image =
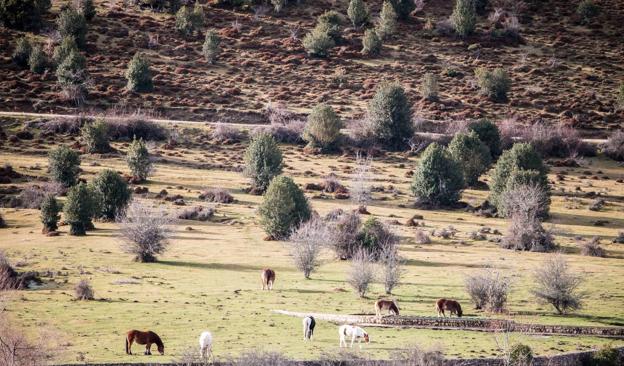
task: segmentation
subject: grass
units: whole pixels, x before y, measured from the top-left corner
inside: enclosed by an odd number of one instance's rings
[[[200,190],[210,187],[229,188],[238,202],[217,205],[217,216],[225,216],[228,220],[176,223],[171,248],[156,264],[133,263],[130,255],[120,252],[115,223],[96,223],[97,229],[84,237],[67,236],[68,227],[62,225],[60,238],[41,236],[37,210],[0,209],[10,228],[0,230],[0,246],[13,262],[22,262],[20,270],[52,271],[43,288],[8,294],[7,313],[32,333],[44,328],[57,329],[64,351],[59,354],[59,362],[76,362],[76,355],[81,351],[89,362],[129,362],[168,361],[196,344],[201,330],[210,329],[215,337],[215,355],[221,357],[255,347],[281,351],[297,359],[311,359],[338,349],[337,326],[319,321],[313,343],[302,343],[301,320],[271,313],[274,309],[336,313],[373,313],[373,301],[383,295],[383,287],[376,283],[366,299],[359,299],[345,282],[347,263],[336,260],[329,252],[324,253],[323,264],[308,281],[294,268],[284,242],[263,242],[264,234],[257,224],[255,209],[261,198],[243,193],[248,181],[238,172],[193,167],[200,163],[239,164],[244,145],[224,146],[203,144],[194,139],[165,156],[169,162],[156,164],[157,170],[146,185],[153,194],[165,188],[171,194],[183,194],[188,205],[205,204],[195,201]],[[384,221],[397,220],[402,223],[415,214],[423,214],[426,230],[453,226],[460,231],[455,239],[433,238],[433,244],[414,245],[414,228],[397,225],[393,226],[401,236],[401,254],[408,259],[403,284],[395,292],[403,314],[435,316],[434,302],[439,297],[456,298],[464,305],[466,316],[487,316],[471,309],[463,284],[464,275],[488,266],[500,269],[514,280],[506,317],[519,322],[601,326],[624,325],[624,269],[622,262],[624,247],[609,242],[624,225],[621,218],[624,184],[615,183],[624,173],[616,163],[600,158],[588,159],[583,169],[554,168],[552,174],[567,170],[566,181],[556,183],[554,189],[597,191],[613,197],[603,212],[587,211],[588,198],[581,198],[578,209],[564,208],[570,203],[561,196],[554,196],[552,210],[557,240],[574,270],[583,274],[585,281],[581,289],[586,293],[585,308],[573,314],[558,317],[550,306],[537,304],[530,293],[530,270],[540,265],[547,254],[516,252],[500,249],[493,243],[467,239],[470,232],[486,226],[505,232],[506,220],[477,217],[464,211],[426,211],[410,208],[408,169],[413,169],[416,158],[391,154],[375,160],[375,185],[393,185],[400,193],[376,193],[367,210]],[[361,352],[380,359],[400,347],[416,343],[441,346],[449,357],[490,357],[499,355],[494,334],[481,332],[370,328],[372,343]],[[304,155],[300,147],[283,146],[287,166],[285,173],[294,177],[297,183],[319,182],[322,176],[334,170],[347,186],[350,175],[344,167],[354,167],[354,158]],[[20,172],[35,176],[45,175],[46,159],[43,153],[54,141],[39,149],[33,141],[0,148],[0,161],[9,162]],[[594,337],[533,336],[513,333],[512,338],[530,345],[539,355],[595,347],[611,341]],[[139,355],[125,356],[123,336],[128,329],[155,330],[165,341],[166,355],[143,356],[139,345],[134,351]],[[603,237],[609,258],[582,257],[573,241],[574,235]],[[87,179],[104,167],[127,171],[121,155],[102,159],[84,154],[82,166]],[[332,209],[355,207],[350,203],[308,192],[313,208],[323,215]],[[96,301],[73,301],[73,287],[81,278],[89,278],[95,291]],[[260,291],[260,268],[271,267],[278,273],[274,292]],[[467,190],[462,199],[477,205],[487,196],[487,191]],[[610,180],[579,178],[586,169],[602,171]],[[600,218],[611,222],[598,228],[591,223]],[[198,136],[206,132],[200,127],[190,136]],[[115,142],[114,147],[123,150],[125,146]],[[38,164],[42,169],[30,169]]]

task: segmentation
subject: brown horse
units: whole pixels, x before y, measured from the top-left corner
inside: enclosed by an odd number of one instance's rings
[[[438,313],[438,316],[442,316],[446,317],[445,310],[449,310],[451,315],[455,314],[459,317],[462,317],[462,310],[460,305],[456,300],[439,299],[436,303],[436,309]]]
[[[132,330],[127,332],[126,343],[125,341],[126,350],[126,354],[130,355],[132,354],[131,349],[133,343],[135,342],[140,345],[146,345],[146,351],[143,353],[146,355],[151,355],[151,344],[157,344],[158,352],[162,355],[164,355],[164,345],[160,337],[155,333],[151,331],[147,331],[145,332],[136,330]]]
[[[265,289],[272,290],[273,284],[275,280],[276,276],[275,271],[269,268],[264,268],[261,273],[262,287],[263,291]]]
[[[381,299],[375,302],[375,306],[376,316],[381,319],[382,315],[383,314],[381,314],[383,310],[387,310],[390,314],[399,316],[399,309],[397,305],[394,300],[389,300]]]

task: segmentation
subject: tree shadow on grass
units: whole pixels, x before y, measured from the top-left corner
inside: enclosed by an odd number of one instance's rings
[[[204,269],[213,270],[228,270],[233,271],[252,272],[258,271],[258,272],[267,267],[258,265],[253,265],[230,263],[203,263],[195,262],[179,261],[165,260],[161,260],[157,263],[170,266],[181,267]],[[290,270],[286,268],[278,267],[270,267],[277,272],[290,272]]]
[[[614,326],[624,326],[624,320],[613,317],[595,315],[572,313],[562,315],[547,311],[518,311],[513,313],[514,316],[520,315],[531,316],[549,316],[555,318],[561,318],[563,319],[572,317],[577,318],[588,320],[607,325]]]
[[[441,262],[427,261],[413,259],[409,259],[405,261],[405,265],[410,266],[434,267],[453,267],[476,268],[488,268],[488,264],[481,264],[459,263],[445,263]]]

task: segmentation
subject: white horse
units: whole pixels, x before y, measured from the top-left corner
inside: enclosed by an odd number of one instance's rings
[[[308,317],[303,318],[302,325],[303,323],[303,339],[304,341],[309,340],[312,338],[314,330],[316,323],[314,317],[310,316],[306,316]]]
[[[343,325],[339,327],[340,347],[344,346],[347,347],[347,343],[346,338],[349,337],[351,338],[351,342],[350,346],[352,349],[355,339],[358,339],[358,343],[361,350],[362,346],[361,342],[363,338],[366,344],[370,342],[368,333],[361,328],[356,326],[348,325]]]
[[[203,331],[205,332],[202,332],[199,338],[200,351],[200,355],[202,359],[207,359],[213,356],[212,351],[213,336],[212,336],[211,332],[207,331]]]

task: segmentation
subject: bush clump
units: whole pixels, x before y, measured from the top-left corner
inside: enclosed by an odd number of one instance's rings
[[[303,38],[303,45],[307,52],[310,56],[323,57],[327,57],[329,50],[335,46],[335,40],[330,36],[329,27],[324,26],[319,23],[314,29]]]
[[[61,208],[53,194],[46,195],[41,204],[40,213],[41,221],[43,225],[42,233],[47,233],[55,231],[58,229],[58,222],[60,218],[59,213]]]
[[[528,366],[532,364],[533,360],[533,352],[531,348],[527,345],[518,343],[511,346],[509,351],[508,360],[508,366]]]
[[[214,64],[220,52],[220,46],[221,40],[217,32],[211,29],[206,32],[205,39],[202,48],[202,52],[206,60],[210,64]]]
[[[266,191],[272,179],[280,174],[283,168],[283,162],[282,153],[277,144],[271,135],[264,133],[260,133],[252,138],[251,142],[246,151],[244,156],[245,168],[244,174],[251,179],[251,189],[252,193],[260,194]]]
[[[368,254],[369,252],[370,259],[375,261],[379,259],[385,247],[390,246],[395,247],[398,242],[398,237],[384,224],[375,218],[370,216],[362,225],[356,237],[358,249],[364,249]]]
[[[78,153],[65,145],[63,145],[49,152],[49,170],[52,180],[55,182],[61,183],[66,188],[70,187],[76,184],[80,171],[80,157]]]
[[[480,89],[480,93],[495,102],[503,102],[507,100],[507,94],[511,86],[511,80],[506,71],[501,68],[496,68],[491,71],[484,68],[479,68],[474,72],[477,79],[477,83]]]
[[[88,81],[88,75],[86,69],[86,59],[76,50],[72,50],[69,55],[65,58],[57,68],[56,73],[58,83],[66,99],[70,99],[79,104],[83,101],[87,91]]]
[[[147,206],[137,201],[133,201],[118,219],[120,225],[123,242],[121,246],[123,251],[135,255],[134,260],[142,263],[156,262],[157,258],[156,256],[164,253],[167,249],[169,245],[169,237],[171,233],[169,226],[173,221],[166,212],[152,210]]]
[[[30,56],[32,47],[30,41],[25,36],[18,39],[14,50],[12,56],[12,60],[19,66],[24,68],[28,66],[29,56]]]
[[[375,30],[377,34],[382,40],[392,35],[396,32],[397,22],[398,16],[391,3],[387,1],[384,1]]]
[[[77,300],[93,300],[94,298],[94,292],[92,287],[89,281],[85,279],[83,279],[78,282],[74,288],[74,298]]]
[[[204,16],[203,7],[197,2],[193,8],[193,9],[185,5],[180,8],[176,13],[175,24],[176,30],[186,37],[191,36],[196,32],[199,32],[203,26],[205,17]]]
[[[137,182],[144,182],[152,171],[152,164],[147,147],[142,139],[137,140],[136,137],[129,147],[126,157],[126,161],[133,177],[133,180]]]
[[[40,74],[44,72],[47,64],[47,58],[45,52],[40,44],[33,45],[28,59],[28,63],[30,71]]]
[[[382,41],[380,37],[379,37],[374,29],[367,29],[362,39],[362,43],[363,49],[362,47],[361,53],[365,55],[376,56],[381,52],[382,45]]]
[[[378,87],[373,99],[368,103],[367,117],[367,121],[372,132],[375,137],[385,148],[394,149],[399,149],[403,148],[414,133],[414,129],[411,118],[411,107],[404,90],[399,84],[393,83],[383,83]]]
[[[0,25],[10,28],[22,30],[29,29],[38,30],[42,24],[42,16],[48,11],[51,6],[50,0],[0,0]]]
[[[576,12],[581,24],[589,24],[595,17],[599,15],[600,11],[600,7],[592,0],[583,0],[579,2],[577,7]]]
[[[461,133],[456,134],[449,145],[448,150],[451,156],[458,164],[462,172],[465,184],[468,186],[473,186],[477,183],[479,178],[489,167],[492,162],[492,159],[489,148],[480,140],[476,133],[471,132],[467,134]]]
[[[98,200],[97,205],[98,211],[95,215],[105,220],[114,220],[127,206],[131,197],[131,192],[126,181],[116,172],[108,169],[105,169],[96,176],[90,186],[91,190],[95,193],[94,197]]]
[[[70,225],[70,235],[82,236],[86,234],[86,231],[92,229],[93,227],[92,219],[96,213],[98,207],[98,203],[94,193],[86,184],[81,182],[70,188],[67,194],[67,199],[63,207],[64,217],[65,221]]]
[[[462,189],[464,186],[464,181],[460,167],[457,162],[453,159],[447,149],[437,143],[433,143],[425,149],[414,173],[411,189],[416,198],[421,202],[433,205],[451,205],[455,203],[459,200]]]
[[[489,149],[492,158],[496,158],[500,155],[502,151],[501,144],[501,137],[500,132],[498,126],[494,123],[486,119],[482,119],[480,120],[471,122],[468,126],[468,130],[474,132],[478,137]]]
[[[150,68],[150,64],[146,56],[137,51],[129,63],[125,75],[127,82],[127,89],[131,91],[140,92],[148,92],[153,90],[152,73]]]
[[[621,365],[622,360],[621,358],[619,349],[614,347],[610,344],[604,346],[600,349],[591,355],[590,365],[595,366],[614,366]]]
[[[491,270],[483,270],[483,271],[467,276],[465,280],[465,288],[475,306],[475,309],[482,309],[493,312],[502,312],[505,308],[507,301],[511,283],[510,278],[502,276],[499,272]]]
[[[53,60],[56,65],[60,65],[71,53],[72,51],[78,53],[79,51],[78,47],[74,38],[70,36],[66,36],[61,40],[60,44],[55,47],[53,54]]]
[[[284,238],[288,236],[294,228],[298,227],[300,223],[308,220],[311,215],[311,211],[307,199],[299,187],[294,182],[291,178],[283,176],[274,178],[268,187],[263,201],[258,210],[260,217],[260,224],[268,235],[273,238],[278,239]]]
[[[602,147],[602,152],[609,157],[614,160],[619,161],[624,161],[624,130],[619,130],[612,132],[604,145]]]
[[[109,142],[108,125],[102,120],[97,120],[94,122],[85,124],[81,130],[81,137],[87,153],[105,153],[110,151],[111,149]]]
[[[77,10],[84,16],[87,21],[91,21],[95,16],[97,14],[95,6],[93,0],[77,0],[76,2],[75,0]]]
[[[476,13],[474,0],[456,0],[455,6],[450,20],[454,30],[461,37],[465,37],[473,33],[476,27]]]
[[[369,15],[370,17],[369,11],[366,5],[363,0],[350,0],[347,11],[347,14],[352,23],[354,27],[358,28],[366,24],[369,20]]]
[[[308,118],[303,135],[303,139],[308,142],[311,147],[317,147],[321,149],[321,151],[326,152],[335,149],[340,137],[340,131],[343,127],[343,123],[330,105],[324,104],[319,104],[313,108]]]
[[[350,213],[343,213],[337,216],[334,222],[330,224],[332,232],[332,240],[329,242],[332,243],[332,247],[335,252],[337,257],[344,260],[351,258],[359,246],[358,236],[361,223],[359,215],[355,211]]]
[[[344,17],[338,12],[334,10],[329,10],[319,16],[317,20],[317,28],[326,33],[334,42],[338,42],[341,38],[342,29],[341,28],[345,21]]]
[[[84,48],[86,44],[87,24],[85,16],[74,8],[72,7],[68,7],[62,10],[57,19],[57,25],[59,33],[62,38],[69,37],[73,38],[79,48]]]
[[[416,6],[414,0],[388,0],[393,7],[396,13],[400,19],[404,20],[408,19],[411,12],[415,10]]]
[[[545,260],[541,266],[535,269],[533,276],[535,286],[531,292],[542,302],[551,304],[559,314],[564,314],[571,310],[576,310],[582,308],[582,301],[583,295],[577,291],[582,282],[582,278],[571,272],[568,263],[562,255],[558,254],[550,257]]]

